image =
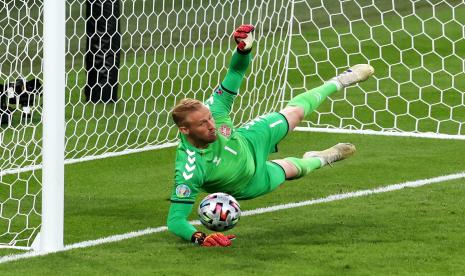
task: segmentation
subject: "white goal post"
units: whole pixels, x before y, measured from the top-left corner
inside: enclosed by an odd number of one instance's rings
[[[235,46],[231,41],[231,33],[239,24],[250,23],[257,25],[254,58],[234,107],[233,117],[237,126],[259,115],[281,109],[292,96],[317,86],[356,63],[371,63],[376,71],[373,79],[332,96],[300,126],[298,130],[461,139],[465,139],[465,64],[464,21],[465,5],[464,0],[349,0],[280,0],[258,1],[245,0],[219,1],[195,0],[186,1],[100,0],[120,4],[119,15],[114,17],[119,25],[120,65],[113,64],[118,71],[118,98],[117,102],[95,103],[86,101],[84,93],[88,75],[85,57],[90,51],[86,31],[86,11],[95,0],[33,0],[29,1],[10,1],[0,4],[0,104],[1,125],[0,139],[0,245],[7,247],[54,251],[63,247],[63,164],[78,162],[171,146],[177,143],[177,129],[168,116],[173,105],[182,98],[189,97],[205,100],[222,79]],[[90,13],[97,22],[106,17]]]
[[[44,7],[43,56],[43,79],[44,83],[42,120],[43,124],[42,157],[42,215],[41,230],[36,240],[37,245],[34,249],[46,252],[56,251],[63,248],[64,214],[64,184],[65,130],[65,38],[66,8],[65,1],[44,0]]]

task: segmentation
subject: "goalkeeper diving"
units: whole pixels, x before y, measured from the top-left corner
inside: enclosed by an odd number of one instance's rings
[[[172,192],[167,224],[169,231],[185,240],[204,246],[230,246],[234,235],[225,235],[221,233],[206,234],[198,230],[187,221],[198,193],[204,191],[209,193],[222,192],[229,194],[238,199],[252,199],[273,191],[285,181],[303,177],[312,171],[351,156],[355,151],[355,146],[349,143],[340,143],[326,150],[305,152],[302,157],[291,157],[268,161],[269,154],[277,151],[277,144],[309,114],[313,111],[330,95],[350,86],[366,80],[374,73],[373,67],[367,64],[358,64],[320,86],[298,95],[290,100],[285,108],[280,111],[263,115],[235,129],[230,116],[231,109],[252,58],[252,48],[254,41],[254,25],[241,25],[233,34],[237,47],[232,56],[227,73],[223,80],[213,92],[211,97],[204,103],[194,99],[183,99],[172,109],[172,117],[180,132],[180,142],[176,152],[175,171],[175,183]]]

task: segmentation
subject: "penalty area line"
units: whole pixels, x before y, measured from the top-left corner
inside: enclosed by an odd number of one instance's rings
[[[322,198],[298,202],[277,205],[251,210],[243,211],[241,216],[249,216],[272,212],[305,206],[317,204],[370,195],[399,190],[405,188],[413,188],[436,183],[465,178],[465,172],[431,178],[405,182],[381,187],[373,189],[360,190],[358,191],[332,195]],[[52,252],[44,252],[34,251],[18,254],[8,255],[0,258],[0,264],[18,260],[47,255],[53,253],[68,251],[73,249],[84,248],[125,240],[151,234],[167,231],[167,226],[162,226],[160,227],[152,228],[121,234],[106,237],[94,240],[90,240],[67,245],[63,249]],[[195,226],[201,223],[197,220],[189,222]]]

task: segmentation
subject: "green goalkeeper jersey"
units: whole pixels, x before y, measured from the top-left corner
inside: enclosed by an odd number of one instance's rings
[[[254,160],[251,153],[246,140],[240,136],[235,134],[232,127],[216,120],[219,130],[217,134],[217,140],[209,145],[206,149],[199,149],[191,145],[181,133],[181,141],[178,147],[175,169],[175,179],[176,189],[173,190],[171,200],[175,202],[178,200],[194,202],[199,189],[211,193],[221,191],[237,197],[238,192],[242,190],[252,177],[255,170]],[[224,132],[232,132],[228,138]]]
[[[244,138],[236,134],[229,114],[231,110],[232,105],[251,59],[251,54],[236,51],[233,56],[225,79],[204,104],[209,107],[217,127],[217,140],[204,149],[199,149],[190,144],[184,135],[180,133],[180,143],[177,149],[175,167],[175,183],[171,197],[171,205],[168,217],[168,229],[184,239],[189,240],[196,229],[188,223],[188,217],[192,210],[194,201],[201,190],[211,193],[221,191],[240,198],[239,193],[247,184],[252,177],[255,171],[254,159],[250,148]]]

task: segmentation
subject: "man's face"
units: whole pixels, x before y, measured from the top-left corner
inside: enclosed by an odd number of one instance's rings
[[[216,141],[217,137],[216,133],[215,122],[209,109],[205,107],[203,107],[187,115],[185,119],[184,126],[179,127],[180,131],[187,136],[188,140],[195,146],[201,148],[207,147],[209,143]]]

